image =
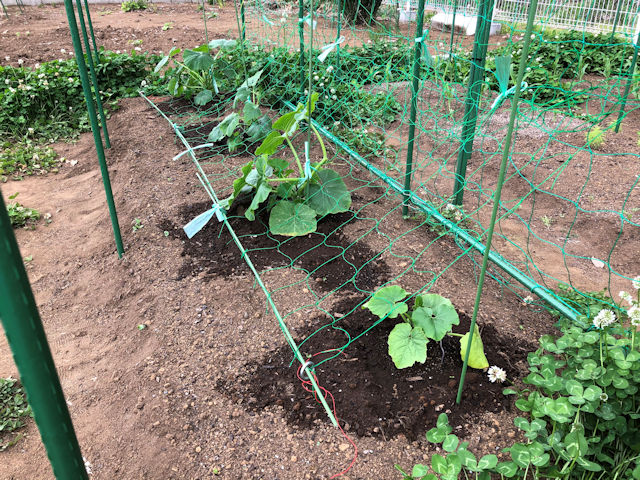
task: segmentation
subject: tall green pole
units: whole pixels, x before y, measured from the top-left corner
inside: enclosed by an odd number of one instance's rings
[[[242,28],[241,32],[241,36],[243,43],[246,39],[246,28],[245,11],[245,7],[244,0],[241,0],[240,6],[241,20]]]
[[[453,55],[453,47],[455,36],[455,24],[458,5],[458,0],[454,0],[454,5],[452,21],[451,30],[450,40],[450,44],[449,61],[453,61],[454,71],[454,82],[457,81],[457,74],[456,63],[455,59]]]
[[[622,119],[624,116],[624,112],[628,98],[637,62],[638,57],[638,53],[640,49],[640,34],[637,35],[636,42],[634,45],[634,51],[631,64],[629,69],[627,82],[625,88],[622,101],[620,110],[617,121],[616,120],[615,132],[618,133]]]
[[[304,43],[304,0],[299,0],[298,24],[299,36],[299,57],[300,79],[300,89],[302,94],[305,83],[305,78]]]
[[[122,241],[111,185],[99,128],[91,92],[90,82],[88,76],[73,7],[72,0],[65,0],[65,7],[74,49],[80,77],[95,144],[108,206],[116,245],[119,257],[121,258],[124,251]]]
[[[78,10],[78,17],[79,19],[84,42],[87,53],[87,58],[93,86],[95,94],[96,103],[102,127],[104,134],[105,146],[107,149],[111,148],[107,127],[106,117],[104,113],[98,81],[90,46],[82,7],[82,3],[78,1],[76,3]]]
[[[0,193],[0,286],[0,318],[31,407],[56,479],[61,480],[84,480],[88,478],[81,452],[39,314],[7,212],[4,200]]]
[[[419,0],[418,6],[416,32],[415,35],[415,47],[413,69],[411,104],[408,138],[404,183],[405,192],[402,213],[405,218],[408,214],[408,209],[410,198],[409,192],[411,188],[411,181],[413,166],[413,160],[415,137],[415,133],[417,110],[417,103],[419,87],[420,67],[420,60],[422,52],[424,13],[424,8],[425,0]]]
[[[494,1],[490,0],[483,0],[478,15],[469,79],[469,85],[465,103],[465,113],[463,118],[462,141],[457,160],[455,182],[453,194],[455,205],[462,205],[463,193],[466,175],[467,162],[471,155],[476,125],[481,89],[484,78],[486,56],[488,45]]]
[[[610,41],[613,41],[616,31],[617,26],[618,24],[620,12],[623,1],[624,0],[618,0],[617,5],[617,7],[615,15],[614,20]]]
[[[93,27],[89,7],[88,0],[84,0],[85,7],[86,11],[87,22],[89,27],[89,31],[91,38],[95,55],[95,62],[97,66],[100,62],[99,52],[96,41]]]
[[[482,265],[478,282],[467,347],[465,355],[456,399],[456,403],[460,404],[473,338],[488,264],[495,225],[501,197],[509,155],[521,91],[521,86],[526,68],[531,39],[531,35],[537,7],[537,0],[531,0],[529,10],[524,43],[517,76],[516,89],[514,94],[507,132],[503,146],[503,152],[496,189],[493,198],[493,207],[491,219],[487,235],[487,240],[484,252]]]

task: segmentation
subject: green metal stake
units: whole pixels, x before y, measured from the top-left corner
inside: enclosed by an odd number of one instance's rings
[[[5,205],[4,200],[0,194],[0,280],[0,318],[30,404],[55,476],[58,480],[84,480],[88,479],[81,452],[42,324]]]
[[[622,0],[618,0],[617,5],[616,14],[615,12],[614,22],[610,39],[610,42],[613,41],[615,34],[617,26],[619,20],[619,16],[622,4]]]
[[[95,63],[97,66],[100,62],[99,52],[96,41],[89,8],[88,0],[84,0],[86,12],[87,22],[89,27],[89,31],[92,41],[93,46],[93,50],[95,53]]]
[[[624,116],[624,112],[628,98],[637,62],[639,49],[640,49],[640,34],[637,35],[636,42],[634,45],[634,51],[631,64],[628,75],[628,77],[623,96],[623,99],[617,121],[616,120],[615,132],[618,133],[622,119]]]
[[[76,2],[78,10],[78,18],[79,18],[84,42],[87,52],[87,58],[93,86],[95,94],[96,103],[102,127],[104,134],[105,146],[108,150],[111,147],[108,132],[106,118],[104,113],[98,81],[90,46],[81,2]]]
[[[341,34],[341,26],[344,9],[344,6],[342,9],[341,6],[342,0],[337,0],[338,10],[338,20],[337,25],[336,42],[340,38]],[[336,71],[339,71],[340,65],[340,43],[336,47],[336,63],[335,65]]]
[[[469,82],[468,91],[465,102],[465,113],[463,118],[462,139],[462,144],[458,153],[454,191],[454,204],[462,205],[466,174],[467,162],[471,155],[477,119],[481,88],[484,78],[486,57],[494,0],[483,0],[478,15]]]
[[[515,91],[512,103],[507,133],[504,142],[502,159],[496,188],[493,198],[493,209],[483,256],[483,260],[479,278],[470,328],[468,342],[463,364],[456,400],[457,405],[461,400],[463,389],[477,317],[484,284],[486,272],[491,251],[491,245],[501,197],[501,193],[504,181],[511,146],[512,138],[521,90],[521,86],[526,68],[531,39],[531,35],[537,7],[537,0],[531,0],[530,4],[523,49],[520,61]]]
[[[0,0],[0,7],[1,5],[6,18],[10,17],[8,15],[8,14],[7,10],[3,2],[1,1],[3,0]]]
[[[121,258],[124,251],[122,241],[111,185],[99,128],[91,92],[90,83],[88,76],[73,7],[72,0],[65,0],[65,7],[77,63],[91,125],[97,155],[100,167],[108,206],[116,245],[119,257]]]
[[[241,0],[240,7],[241,18],[242,28],[241,35],[243,42],[246,40],[246,30],[245,11],[244,0]]]
[[[304,0],[299,0],[299,10],[298,21],[299,39],[300,43],[299,47],[299,51],[300,83],[300,92],[302,93],[304,88],[305,82],[305,70],[304,49],[305,51],[304,42],[304,21],[303,17],[304,13]]]
[[[405,192],[410,191],[411,187],[411,180],[413,165],[413,158],[415,138],[415,131],[417,111],[417,100],[419,87],[420,65],[420,60],[422,52],[424,13],[424,8],[425,0],[419,0],[418,6],[415,45],[413,71],[411,105],[409,126],[404,185]],[[409,196],[405,193],[402,212],[404,218],[408,216]]]
[[[455,32],[455,24],[458,5],[458,0],[454,0],[454,5],[453,16],[452,20],[450,40],[450,45],[449,60],[453,60],[454,72],[454,82],[458,81],[457,80],[457,71],[455,58],[453,56],[453,48]]]

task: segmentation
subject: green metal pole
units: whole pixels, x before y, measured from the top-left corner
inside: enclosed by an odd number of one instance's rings
[[[8,15],[8,14],[7,10],[3,2],[1,1],[3,0],[0,0],[0,5],[1,5],[6,18],[10,17]]]
[[[527,64],[533,26],[537,4],[537,0],[531,0],[528,17],[522,54],[520,60],[515,92],[512,103],[507,133],[503,147],[503,152],[497,184],[493,199],[493,209],[483,256],[483,260],[478,283],[469,333],[469,337],[456,399],[458,405],[461,400],[473,337],[489,259],[491,251],[491,245],[501,197],[501,193],[504,181],[509,155],[521,91],[521,86]]]
[[[245,9],[244,0],[241,0],[240,7],[241,19],[242,29],[241,34],[243,43],[246,39],[246,28],[245,13]]]
[[[89,8],[88,0],[84,0],[86,12],[87,22],[89,27],[89,31],[92,41],[93,46],[93,50],[95,54],[95,63],[97,66],[100,62],[99,52],[96,41]]]
[[[454,82],[457,81],[457,75],[456,62],[453,56],[453,48],[455,33],[455,24],[458,5],[458,0],[454,0],[454,5],[453,16],[452,20],[450,40],[450,45],[449,60],[453,60],[454,72]]]
[[[300,79],[300,92],[302,93],[304,88],[305,82],[305,72],[304,49],[304,22],[303,18],[304,14],[304,0],[299,0],[298,31],[299,29],[299,57]]]
[[[406,162],[405,168],[404,185],[405,193],[402,211],[403,217],[407,217],[408,213],[409,199],[408,193],[411,188],[411,179],[412,175],[416,120],[417,112],[417,105],[419,86],[420,72],[423,37],[424,9],[425,0],[419,0],[417,16],[417,23],[415,37],[415,47],[413,69],[411,104],[408,138]]]
[[[31,407],[55,477],[59,480],[83,480],[88,478],[81,452],[39,314],[7,212],[3,197],[0,193],[0,286],[0,318]]]
[[[338,8],[338,20],[337,25],[336,42],[340,38],[341,34],[341,26],[343,13],[343,9],[341,6],[342,0],[337,0]],[[336,47],[336,63],[335,67],[337,71],[339,71],[340,65],[340,43]]]
[[[104,134],[105,146],[108,150],[111,147],[108,132],[106,118],[104,113],[98,81],[90,46],[82,7],[82,3],[78,1],[76,3],[78,10],[78,17],[79,19],[84,42],[86,48],[90,74],[95,94],[96,103],[102,127]]]
[[[122,241],[112,190],[98,123],[92,97],[90,85],[76,21],[73,7],[72,0],[65,0],[65,7],[79,72],[91,125],[97,155],[100,166],[104,187],[117,249],[120,259],[124,251]]]
[[[628,98],[637,62],[639,49],[640,49],[640,34],[637,35],[636,42],[634,45],[634,51],[631,64],[628,75],[628,77],[623,96],[623,100],[621,106],[617,121],[616,120],[615,132],[618,133],[622,119],[624,116],[624,112]]]
[[[478,15],[471,67],[468,91],[465,102],[465,113],[463,118],[462,139],[462,144],[458,153],[455,182],[453,194],[455,205],[462,205],[463,196],[466,174],[467,162],[471,155],[477,119],[482,83],[484,79],[486,55],[491,24],[492,13],[494,4],[493,0],[483,0]]]
[[[610,42],[613,41],[615,34],[617,26],[619,20],[619,16],[623,0],[618,0],[617,5],[616,13],[614,18],[614,22],[610,39]]]

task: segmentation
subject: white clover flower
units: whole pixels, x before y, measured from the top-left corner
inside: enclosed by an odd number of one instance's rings
[[[639,290],[640,288],[640,276],[636,276],[632,281],[632,285],[635,290]]]
[[[615,314],[612,310],[606,309],[602,309],[596,316],[593,321],[593,323],[596,328],[605,328],[616,322],[616,318]]]
[[[326,71],[327,73],[331,73],[332,72],[334,68],[333,66],[328,66],[330,67],[327,67]]]
[[[122,52],[120,50],[116,50],[116,54],[120,54]]]
[[[11,87],[9,87],[9,91],[12,93],[16,93],[16,89],[15,89]]]
[[[41,79],[45,77],[45,74],[44,73],[40,73],[39,75],[38,73],[38,78]]]
[[[456,211],[454,215],[455,222],[456,221],[460,222],[463,218],[463,216],[461,212],[460,211]]]
[[[335,121],[334,123],[334,127],[335,125],[336,127],[340,125],[340,121]]]
[[[8,85],[12,82],[8,79],[5,79],[5,84]]]
[[[18,59],[18,64],[21,65],[25,62],[24,61],[23,59]]]
[[[533,303],[534,300],[532,296],[531,295],[527,295],[523,300],[524,303],[528,305],[529,304]]]
[[[607,402],[608,398],[608,395],[604,392],[603,391],[600,395],[600,400],[603,402]]]
[[[331,98],[331,99],[335,101],[337,100],[337,96],[336,95],[332,95]]]
[[[63,54],[67,53],[66,52],[66,49],[63,48],[59,51]]]
[[[280,24],[281,23],[283,24],[287,22],[287,19],[284,17],[283,16],[280,20]]]
[[[135,48],[134,46],[134,50],[136,51],[140,51],[142,50],[141,47],[136,46]]]
[[[304,90],[304,95],[308,95],[308,93],[309,93],[307,89]]]
[[[49,81],[45,80],[44,79],[43,84],[45,87],[48,86],[48,82]]]
[[[319,89],[320,88],[324,87],[325,84],[324,83],[320,83],[319,85]]]
[[[40,68],[40,64],[38,63],[37,62],[34,66],[35,69],[39,69]]]
[[[336,93],[336,89],[335,88],[331,88],[330,91],[331,94],[335,94]]]
[[[69,56],[73,56],[74,54],[74,52],[72,51],[70,51],[68,52]]]
[[[313,79],[314,81],[318,81],[319,80],[319,76],[318,75],[314,75]]]
[[[487,374],[489,379],[492,383],[497,383],[495,382],[501,383],[505,381],[506,379],[506,373],[504,370],[497,366],[491,366],[488,370]]]
[[[30,127],[29,126],[28,131],[31,135],[32,134],[34,133],[34,128]]]
[[[456,206],[451,203],[447,203],[445,207],[445,211],[448,212],[456,211],[457,210]]]
[[[8,61],[10,61],[10,56],[5,56],[5,60]]]
[[[636,305],[632,306],[627,312],[628,317],[629,316],[631,324],[635,327],[636,327],[640,326],[640,306]]]
[[[147,84],[146,80],[142,80],[141,84],[140,85],[141,88],[145,87]]]
[[[619,293],[619,297],[624,301],[628,302],[629,304],[633,304],[633,298],[630,293],[629,293],[625,291],[620,291]]]

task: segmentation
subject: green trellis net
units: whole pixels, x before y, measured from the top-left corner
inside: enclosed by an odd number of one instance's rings
[[[446,1],[423,4],[337,1],[271,2],[256,0],[237,4],[238,42],[231,44],[215,40],[197,54],[210,57],[202,74],[216,79],[202,97],[183,79],[169,85],[177,97],[155,105],[174,126],[196,166],[201,181],[215,205],[204,221],[217,214],[221,222],[212,227],[222,235],[227,230],[247,261],[273,251],[282,259],[277,265],[250,264],[301,363],[305,360],[298,351],[311,336],[339,326],[382,285],[397,284],[414,294],[445,291],[442,286],[461,273],[477,280],[489,228],[501,159],[506,148],[508,161],[487,273],[504,289],[509,289],[534,308],[547,308],[588,324],[594,312],[588,305],[621,309],[617,291],[630,289],[631,280],[640,273],[640,128],[636,22],[639,5],[633,2],[616,10],[616,4],[579,6],[560,1],[541,3],[536,10],[529,51],[523,50],[528,4],[486,0],[477,3]],[[303,117],[291,139],[301,165],[285,142],[275,154],[296,178],[306,178],[303,165],[308,157],[312,165],[323,157],[318,136],[324,140],[329,165],[345,183],[351,202],[348,211],[317,216],[317,230],[298,237],[274,234],[268,213],[275,205],[267,200],[254,213],[250,200],[225,203],[248,161],[255,161],[262,136],[249,128],[231,139],[212,133],[216,128],[242,125],[243,101],[236,102],[238,88],[252,77],[248,98],[270,122],[296,108],[302,117],[310,93],[318,93],[311,130]],[[324,314],[326,322],[297,346],[285,327],[289,316]],[[527,55],[511,146],[505,144],[521,55]],[[332,305],[349,296],[357,299],[339,315],[332,314]],[[361,335],[345,331],[345,344],[322,361],[337,355]],[[301,208],[292,212],[291,223],[308,221]],[[284,298],[298,302],[283,312],[277,307]],[[327,276],[333,263],[342,274]]]

